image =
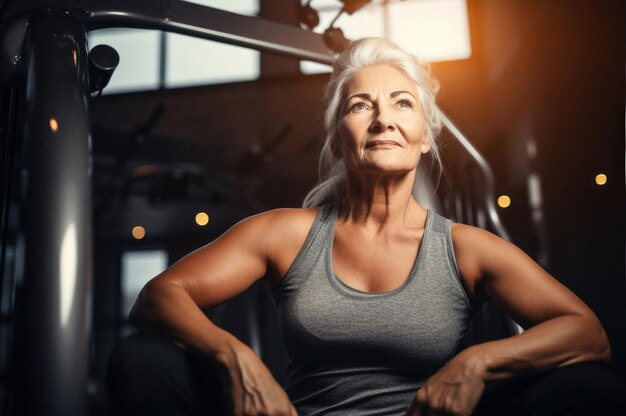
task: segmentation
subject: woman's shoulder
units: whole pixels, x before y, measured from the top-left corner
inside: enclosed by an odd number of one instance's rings
[[[251,227],[257,227],[270,228],[279,227],[287,225],[291,225],[296,226],[314,219],[318,211],[319,207],[314,207],[310,208],[276,208],[251,215],[241,220],[238,224],[245,224]]]
[[[457,257],[464,257],[467,261],[472,263],[474,267],[478,267],[478,263],[485,257],[493,253],[493,248],[512,245],[510,243],[497,235],[487,230],[474,226],[456,222],[452,222],[451,229],[451,237],[453,244],[455,253]]]
[[[248,227],[255,228],[257,232],[262,233],[263,238],[270,248],[274,248],[283,249],[287,246],[294,245],[302,245],[297,243],[303,242],[312,226],[320,207],[314,207],[310,208],[278,208],[262,212],[251,216],[243,220],[242,223],[247,223]]]
[[[451,238],[456,261],[464,284],[470,296],[475,304],[480,304],[486,300],[485,295],[482,291],[481,284],[482,286],[483,270],[482,264],[484,255],[488,255],[493,246],[507,241],[490,232],[475,226],[459,223],[453,221],[451,225]]]
[[[297,228],[306,228],[306,225],[313,222],[320,207],[313,207],[309,208],[276,208],[248,217],[251,219],[256,219],[260,222],[265,222],[270,229],[277,229],[274,231],[284,231],[288,228],[296,227]]]
[[[268,259],[273,272],[267,275],[267,279],[270,286],[277,288],[305,241],[312,227],[320,207],[311,208],[279,208],[264,212],[250,218],[252,220],[264,223],[263,227],[264,243],[267,249]]]
[[[497,235],[487,230],[474,226],[452,221],[451,228],[451,236],[455,250],[456,251],[461,250],[471,252],[472,256],[475,257],[489,252],[489,248],[491,248],[495,245],[510,245],[512,244]]]

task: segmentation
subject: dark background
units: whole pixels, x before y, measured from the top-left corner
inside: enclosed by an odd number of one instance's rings
[[[440,82],[439,105],[487,160],[495,175],[496,195],[509,194],[513,205],[498,211],[514,242],[593,308],[607,331],[613,351],[612,364],[626,376],[624,184],[624,5],[622,1],[510,0],[468,0],[472,49],[471,59],[436,63],[432,67]],[[91,378],[101,390],[107,358],[116,342],[130,327],[126,316],[120,315],[120,257],[126,250],[165,249],[171,262],[216,238],[235,222],[251,214],[278,207],[298,207],[317,179],[317,159],[321,145],[321,93],[329,75],[301,75],[294,59],[261,54],[261,78],[255,81],[103,96],[90,100],[93,139],[94,273],[93,358]],[[3,375],[10,359],[11,298],[16,276],[7,274],[4,280],[0,353]],[[298,27],[296,2],[261,0],[259,16]],[[537,223],[532,218],[526,178],[534,172],[541,180],[542,220]],[[212,219],[207,227],[198,227],[190,220],[197,211],[206,211]],[[134,240],[128,231],[139,222],[149,231],[143,240]],[[246,330],[236,317],[227,317],[239,337],[245,338]],[[608,183],[600,187],[593,182],[597,173],[607,174]],[[536,142],[537,158],[527,157],[527,142]],[[151,115],[163,111],[158,121],[146,129],[142,128]],[[16,245],[14,228],[9,229],[8,246]],[[445,161],[448,167],[458,162],[451,151]],[[14,227],[20,214],[11,212],[9,227]],[[250,301],[249,293],[235,302]]]

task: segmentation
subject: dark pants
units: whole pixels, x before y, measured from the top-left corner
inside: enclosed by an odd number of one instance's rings
[[[138,333],[130,336],[121,341],[112,353],[107,374],[107,383],[114,415],[170,415],[174,416],[191,415],[230,415],[230,403],[226,376],[207,360],[184,351],[169,340],[160,336]],[[608,365],[601,363],[585,362],[563,367],[539,374],[488,384],[474,414],[478,416],[553,415],[626,415],[626,386],[620,375]]]

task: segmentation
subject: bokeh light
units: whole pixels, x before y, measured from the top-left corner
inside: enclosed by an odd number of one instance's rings
[[[599,174],[595,176],[595,181],[597,185],[605,185],[607,182],[607,176],[604,174]]]
[[[510,206],[511,202],[511,200],[509,196],[505,195],[501,195],[498,199],[497,202],[499,207],[504,208],[506,208]]]
[[[142,239],[145,235],[145,229],[141,226],[135,226],[132,230],[132,234],[135,239]]]
[[[200,226],[204,226],[208,224],[209,220],[209,216],[207,214],[203,212],[200,212],[196,214],[195,219],[196,223]]]

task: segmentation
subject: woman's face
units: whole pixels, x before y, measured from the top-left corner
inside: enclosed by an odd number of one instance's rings
[[[335,156],[343,159],[347,169],[360,173],[405,173],[415,169],[421,155],[430,151],[430,141],[426,133],[424,118],[418,98],[418,92],[413,82],[399,70],[387,65],[378,65],[359,70],[347,83],[346,95],[342,107],[337,130],[338,134],[333,144],[332,149]]]

